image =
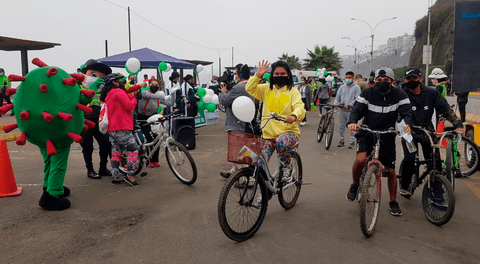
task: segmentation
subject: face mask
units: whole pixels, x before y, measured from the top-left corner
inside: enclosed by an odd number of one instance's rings
[[[98,77],[90,76],[86,76],[85,85],[83,85],[87,88],[89,88],[90,84],[91,84],[98,79]]]
[[[417,88],[420,83],[419,81],[410,81],[405,84],[405,85],[408,89],[413,90]]]
[[[125,90],[125,86],[123,82],[120,80],[118,82],[118,87],[124,90]]]
[[[277,77],[273,77],[274,85],[275,83],[278,87],[282,87],[286,85],[288,81],[288,76],[275,76]]]
[[[150,91],[153,93],[155,93],[159,90],[159,86],[150,86]]]
[[[0,76],[3,76],[5,74],[2,72],[0,72]]]
[[[354,81],[350,79],[345,79],[345,83],[348,85],[352,83]]]
[[[380,82],[376,83],[376,84],[381,94],[382,93],[384,95],[388,93],[390,89],[390,85],[391,86],[389,82]]]

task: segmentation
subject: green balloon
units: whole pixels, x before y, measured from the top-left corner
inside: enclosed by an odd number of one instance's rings
[[[167,68],[167,63],[163,62],[160,62],[158,67],[161,72],[162,70],[162,72],[166,70]]]
[[[201,101],[197,103],[197,109],[200,109],[198,110],[203,111],[205,109],[206,105],[207,104],[203,101]]]
[[[203,98],[206,94],[206,90],[203,88],[199,88],[197,91],[197,95],[201,98]]]
[[[206,104],[206,108],[208,112],[214,112],[216,109],[216,105],[214,103],[210,102]]]
[[[327,71],[323,71],[325,72],[323,73],[325,77],[328,76],[329,73]]]
[[[265,73],[264,76],[268,82],[270,82],[270,78],[271,74],[269,73]]]

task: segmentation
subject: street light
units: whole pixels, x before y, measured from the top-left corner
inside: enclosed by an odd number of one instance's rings
[[[370,72],[372,71],[373,57],[373,52],[374,38],[374,34],[377,27],[377,26],[383,22],[390,20],[396,19],[398,17],[394,17],[390,18],[383,20],[376,24],[376,25],[373,29],[369,23],[363,20],[354,18],[351,18],[351,20],[355,20],[360,21],[365,23],[370,27],[371,31],[371,35],[370,37],[372,38],[371,51],[371,57],[370,68]]]
[[[366,38],[370,37],[371,36],[367,36],[362,38],[356,42],[354,41],[349,37],[340,37],[343,39],[347,39],[351,41],[352,41],[352,42],[354,46],[347,45],[347,47],[353,47],[355,52],[354,55],[354,63],[356,67],[357,65],[357,55],[356,57],[357,51],[357,46],[360,41]],[[358,68],[357,69],[358,71]]]

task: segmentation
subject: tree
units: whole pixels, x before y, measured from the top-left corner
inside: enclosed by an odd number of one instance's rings
[[[302,65],[301,65],[299,57],[294,56],[296,55],[290,56],[287,54],[289,53],[283,53],[281,57],[278,57],[279,61],[280,60],[286,61],[290,68],[291,69],[301,69]]]
[[[321,48],[317,45],[315,45],[314,51],[312,51],[307,49],[309,58],[304,59],[305,64],[304,65],[305,70],[316,70],[316,68],[325,68],[329,71],[337,71],[342,68],[341,61],[339,57],[339,53],[334,51],[334,47],[330,48],[326,46],[322,46]]]

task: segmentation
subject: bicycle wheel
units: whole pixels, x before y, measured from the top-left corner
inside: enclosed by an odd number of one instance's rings
[[[376,174],[379,167],[377,164],[374,164],[368,168],[364,176],[363,182],[360,188],[360,226],[363,234],[367,237],[372,236],[374,232],[376,227],[379,214],[379,209],[381,198],[381,186],[378,175]]]
[[[467,137],[462,137],[459,143],[457,143],[457,157],[459,166],[459,170],[461,175],[458,175],[458,177],[462,176],[465,177],[469,176],[475,173],[479,169],[480,165],[480,151],[474,142],[474,141]]]
[[[119,170],[123,175],[127,175],[128,168],[127,163],[127,154],[128,153],[124,152],[121,158],[119,166]],[[139,153],[136,164],[135,165],[135,169],[133,175],[130,176],[133,176],[138,175],[142,169],[143,167],[141,160],[146,158],[145,156]]]
[[[326,115],[321,117],[317,131],[317,142],[321,142],[324,134],[325,132],[324,124],[326,119],[326,117],[324,117],[328,114],[324,114]]]
[[[326,136],[325,147],[327,151],[330,147],[333,139],[334,127],[334,119],[332,116],[328,123],[326,127]]]
[[[268,200],[267,188],[261,174],[255,186],[248,186],[249,180],[254,177],[254,171],[253,167],[241,169],[234,173],[225,183],[220,194],[217,211],[220,226],[225,235],[229,238],[235,241],[240,242],[244,241],[252,237],[259,229],[266,215]]]
[[[218,108],[220,111],[225,113],[225,106],[221,105],[223,104],[218,104]]]
[[[303,180],[303,171],[301,159],[298,153],[292,151],[291,156],[291,161],[292,167],[290,175],[285,176],[282,168],[280,168],[279,172],[282,177],[279,181],[279,187],[278,199],[280,204],[284,209],[288,210],[292,208],[295,204],[299,196]]]
[[[455,189],[455,179],[454,174],[455,170],[454,165],[453,148],[453,144],[452,139],[448,139],[447,141],[447,145],[445,159],[446,159],[445,174],[446,179],[449,181],[452,186],[453,189]]]
[[[455,199],[454,192],[451,185],[448,180],[437,171],[433,171],[430,175],[430,182],[427,181],[424,185],[422,196],[422,200],[423,210],[426,217],[430,222],[436,225],[441,225],[445,224],[450,220],[453,215],[455,208]]]
[[[166,159],[169,166],[172,171],[177,178],[183,183],[187,185],[191,185],[196,181],[197,177],[197,172],[196,165],[191,155],[185,147],[178,142],[172,140],[165,149]]]

